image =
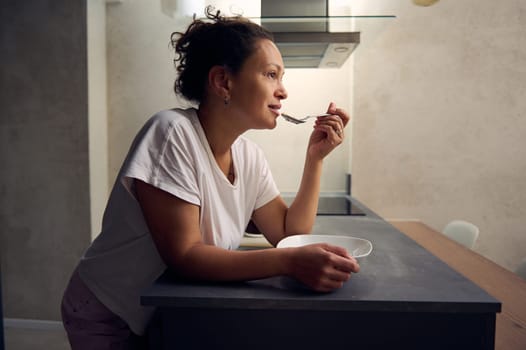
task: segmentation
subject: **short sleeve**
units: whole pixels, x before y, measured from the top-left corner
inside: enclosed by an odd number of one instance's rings
[[[200,205],[199,190],[197,184],[195,164],[192,159],[192,151],[190,146],[194,140],[191,123],[186,121],[186,118],[181,118],[175,122],[170,118],[169,111],[155,115],[146,124],[137,136],[133,144],[120,177],[123,184],[133,196],[132,179],[138,179],[193,204]]]

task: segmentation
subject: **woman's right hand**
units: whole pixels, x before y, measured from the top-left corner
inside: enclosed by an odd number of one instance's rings
[[[355,258],[351,257],[344,248],[323,243],[319,243],[295,248],[290,248],[291,250],[289,269],[289,275],[294,278],[305,284],[314,290],[322,292],[328,292],[342,287],[344,282],[348,281],[352,273],[357,273],[359,270],[359,265]]]

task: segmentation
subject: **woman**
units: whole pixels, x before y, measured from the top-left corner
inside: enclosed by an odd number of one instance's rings
[[[198,109],[176,109],[159,112],[149,120],[136,137],[113,188],[104,216],[102,231],[83,256],[64,295],[62,308],[64,323],[73,349],[140,348],[143,341],[142,337],[153,310],[140,306],[139,294],[168,268],[182,276],[195,279],[219,281],[248,280],[280,275],[292,276],[317,291],[330,291],[340,287],[359,267],[355,259],[348,256],[343,248],[322,244],[318,244],[297,248],[236,251],[248,222],[252,220],[273,245],[288,235],[310,232],[315,220],[323,158],[343,141],[343,130],[349,119],[346,113],[331,104],[328,109],[330,116],[317,118],[309,142],[302,181],[296,198],[289,208],[280,196],[261,149],[240,135],[250,129],[273,129],[280,114],[281,101],[288,96],[282,82],[284,71],[283,60],[268,31],[242,18],[227,18],[207,12],[208,21],[194,20],[185,33],[171,34],[178,62],[175,91],[189,100],[197,102]]]

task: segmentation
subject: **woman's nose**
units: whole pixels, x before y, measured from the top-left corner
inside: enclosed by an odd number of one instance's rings
[[[277,91],[277,97],[279,97],[281,99],[285,99],[289,96],[288,95],[287,91],[282,83],[281,82],[280,86]]]

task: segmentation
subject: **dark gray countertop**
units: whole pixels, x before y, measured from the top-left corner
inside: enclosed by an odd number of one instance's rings
[[[476,285],[458,273],[362,205],[355,202],[367,212],[367,216],[318,216],[313,233],[345,235],[369,239],[373,245],[373,251],[369,256],[359,259],[361,271],[355,275],[339,290],[329,293],[319,293],[313,292],[291,278],[279,277],[236,283],[204,283],[179,280],[167,273],[144,292],[141,298],[141,304],[165,307],[239,308],[248,309],[307,310],[391,311],[406,312],[446,312],[491,313],[499,312],[501,307],[500,303]]]

